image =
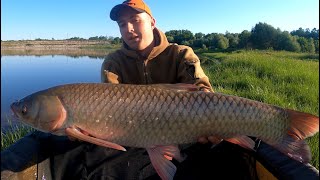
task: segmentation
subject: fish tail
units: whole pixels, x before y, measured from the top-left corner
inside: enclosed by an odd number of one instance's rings
[[[290,122],[289,128],[285,137],[279,142],[272,145],[278,150],[294,159],[303,163],[308,163],[311,159],[311,154],[310,149],[308,145],[304,139],[311,136],[315,134],[319,131],[319,117],[306,113],[296,111],[292,110],[286,109]]]
[[[319,132],[319,117],[315,116],[311,114],[300,112],[288,109],[285,110],[287,111],[289,118],[290,122],[290,126],[288,132],[287,132],[289,136],[293,137],[293,138],[298,140],[302,140],[308,137],[312,136],[318,132]]]

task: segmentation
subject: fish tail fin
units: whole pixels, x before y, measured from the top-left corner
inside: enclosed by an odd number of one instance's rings
[[[292,110],[286,109],[286,111],[288,114],[290,122],[289,128],[287,132],[287,134],[279,143],[273,144],[274,147],[283,153],[298,161],[305,163],[310,162],[311,158],[311,154],[310,149],[308,145],[304,139],[311,136],[315,134],[319,131],[319,117],[306,113],[296,111]]]
[[[290,126],[288,131],[288,135],[298,140],[302,140],[315,134],[318,132],[319,132],[319,117],[315,116],[311,114],[300,112],[288,109],[286,109],[286,111],[288,114],[290,121]]]

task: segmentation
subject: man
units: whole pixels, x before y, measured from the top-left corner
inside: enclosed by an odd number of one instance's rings
[[[118,23],[123,42],[122,48],[113,53],[109,54],[102,65],[101,72],[102,82],[111,83],[142,84],[171,83],[187,83],[199,86],[201,90],[209,92],[214,92],[208,78],[203,71],[200,65],[200,60],[190,47],[169,43],[164,33],[159,30],[156,26],[156,21],[152,15],[150,8],[141,0],[128,0],[114,7],[110,13],[110,18]],[[199,153],[200,154],[209,153],[211,144],[205,145],[197,145],[184,149],[185,152],[195,150],[192,148],[201,148],[188,155],[191,157],[197,157],[191,154]],[[189,168],[196,169],[197,166],[202,168],[209,165],[207,161],[203,162],[202,166],[188,159],[185,164],[185,168]],[[199,137],[199,142],[206,143],[208,139],[215,143],[222,141],[216,137]],[[192,177],[192,174],[186,173],[187,170],[178,171],[180,178]],[[202,178],[201,172],[194,171],[194,179]],[[241,174],[246,178],[250,175],[248,170]],[[247,167],[248,160],[244,159],[240,161]],[[206,158],[199,156],[199,160],[203,160]],[[202,173],[207,177],[208,173]],[[239,176],[239,173],[235,175]]]
[[[1,179],[8,179],[134,179],[159,179],[145,149],[126,147],[126,152],[116,150],[78,141],[71,141],[65,137],[60,137],[37,131],[26,136],[1,153]],[[118,23],[123,41],[123,47],[119,50],[108,55],[101,68],[101,74],[102,82],[113,83],[147,84],[162,83],[187,83],[199,86],[201,90],[214,92],[207,77],[203,72],[199,60],[190,47],[173,44],[169,44],[165,36],[155,25],[155,21],[148,6],[142,0],[130,0],[116,6],[111,10],[110,17]],[[223,141],[213,148],[211,143],[204,143],[209,141],[216,143],[221,141],[217,137],[199,137],[199,143],[187,146],[181,146],[182,153],[188,156],[183,162],[171,161],[177,166],[176,179],[257,179],[252,152],[247,151],[236,145]],[[273,149],[267,145],[267,151],[272,153]],[[283,164],[280,160],[276,163]],[[267,161],[267,157],[261,160]],[[287,164],[289,160],[285,159]]]

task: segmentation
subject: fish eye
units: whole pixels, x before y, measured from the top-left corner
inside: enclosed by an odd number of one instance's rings
[[[27,113],[27,108],[28,107],[24,106],[23,105],[21,113],[24,115]]]

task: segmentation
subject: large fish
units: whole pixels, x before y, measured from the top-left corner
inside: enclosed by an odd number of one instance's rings
[[[99,145],[125,151],[124,146],[146,148],[154,168],[162,179],[173,179],[176,169],[171,159],[183,160],[177,145],[196,142],[199,137],[214,135],[247,148],[253,148],[254,143],[248,136],[256,137],[276,148],[287,155],[301,162],[309,162],[311,158],[309,147],[303,139],[313,135],[319,131],[319,118],[311,114],[290,110],[248,99],[235,96],[199,91],[197,86],[186,84],[129,85],[123,84],[91,83],[78,83],[58,86],[34,93],[17,102],[12,103],[11,108],[15,115],[21,120],[39,130],[59,135],[66,135]]]

